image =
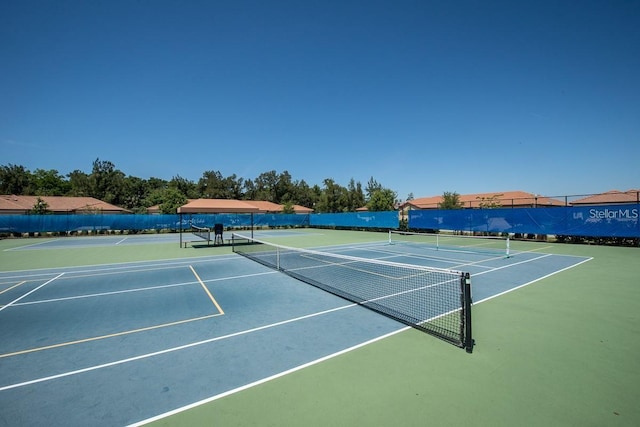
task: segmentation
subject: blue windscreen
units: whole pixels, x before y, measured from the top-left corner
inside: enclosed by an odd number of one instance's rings
[[[399,222],[398,212],[394,211],[376,212],[370,212],[366,211],[364,212],[331,213],[311,214],[310,219],[310,226],[362,228],[379,228],[394,229],[398,228]]]
[[[263,226],[281,227],[288,226],[307,226],[309,222],[309,214],[254,214],[252,219],[252,214],[212,214],[182,215],[182,223],[178,214],[143,214],[139,215],[119,214],[68,214],[66,215],[0,215],[0,233],[63,232],[72,232],[118,230],[132,231],[155,230],[179,230],[181,227],[187,229],[191,224],[203,227],[211,227],[220,222],[226,227],[240,227]]]
[[[409,212],[409,228],[416,229],[455,230],[477,232],[498,232],[607,237],[640,237],[640,228],[639,224],[640,206],[635,205],[615,205],[580,207],[518,208],[439,210],[414,210]]]

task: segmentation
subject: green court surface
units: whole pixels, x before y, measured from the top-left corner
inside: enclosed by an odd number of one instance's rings
[[[519,250],[588,257],[592,260],[473,306],[475,348],[471,354],[411,328],[327,359],[208,401],[199,402],[151,422],[155,426],[344,426],[359,425],[382,426],[516,426],[640,426],[640,365],[638,358],[640,345],[640,248],[569,245],[540,242],[513,242],[512,247]],[[0,241],[0,271],[202,256],[232,252],[229,247],[205,248],[179,248],[177,243],[29,251],[7,250],[43,240],[10,240]],[[269,240],[288,246],[321,246],[384,240],[384,233],[351,232],[327,230],[296,230]]]

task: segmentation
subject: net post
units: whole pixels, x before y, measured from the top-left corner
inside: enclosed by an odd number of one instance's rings
[[[464,318],[463,345],[467,353],[472,353],[474,344],[474,341],[472,337],[472,331],[471,308],[472,301],[470,273],[464,273],[462,278],[463,296],[463,314]]]
[[[510,256],[510,238],[507,234],[506,241],[506,258],[509,258]]]
[[[179,215],[179,240],[180,248],[182,248],[182,237],[183,231],[182,216],[182,212],[180,212]]]
[[[391,229],[389,229],[388,232],[388,244],[392,244],[392,236]]]

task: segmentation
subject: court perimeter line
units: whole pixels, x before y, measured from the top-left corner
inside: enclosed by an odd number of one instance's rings
[[[61,239],[49,239],[44,241],[30,244],[27,245],[4,249],[4,251],[18,251],[24,248],[29,248],[29,247],[41,245],[60,240]]]
[[[0,307],[0,311],[1,311],[19,301],[34,292],[40,289],[46,285],[50,283],[64,275],[65,273],[63,272],[34,289],[30,291],[16,299],[12,301],[6,305]]]
[[[224,312],[216,300],[210,292],[202,280],[196,272],[192,265],[189,265],[189,267],[200,284],[221,315],[224,315]]]
[[[347,305],[338,307],[294,318],[233,333],[196,342],[153,352],[89,367],[23,382],[0,387],[0,392],[3,391],[43,382],[66,377],[132,362],[174,352],[206,344],[252,333],[315,317],[348,308],[357,307],[359,304],[349,304]]]
[[[279,373],[213,396],[158,415],[129,425],[126,427],[138,427],[184,412],[225,397],[251,388],[297,371],[325,361],[348,352],[373,343],[391,336],[398,333],[412,329],[408,326],[382,336],[338,352]],[[580,265],[594,259],[591,257],[580,262],[549,274],[519,286],[473,303],[475,305],[505,294],[549,277]],[[550,256],[551,254],[545,255]]]
[[[279,373],[227,391],[176,409],[129,425],[126,427],[139,427],[147,424],[185,411],[214,401],[222,398],[256,386],[287,375],[323,362],[352,351],[371,344],[377,341],[382,340],[399,333],[411,329],[411,327],[407,326],[397,330],[356,345],[337,352],[295,367]]]
[[[88,338],[40,347],[4,354],[0,354],[0,358],[9,357],[24,354],[67,346],[74,345],[110,338],[127,335],[140,332],[148,331],[165,327],[174,326],[181,324],[202,320],[222,315],[220,314],[213,314],[205,316],[177,321],[163,324],[146,327],[137,329]]]

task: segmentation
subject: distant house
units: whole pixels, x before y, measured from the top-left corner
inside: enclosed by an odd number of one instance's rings
[[[632,190],[634,189],[623,192],[614,190],[585,197],[571,202],[571,206],[589,206],[609,204],[636,204],[640,202],[640,190]]]
[[[464,208],[478,208],[488,204],[494,204],[494,206],[519,208],[524,207],[565,206],[564,202],[556,199],[540,196],[522,191],[507,191],[503,192],[480,193],[459,195],[459,199]],[[407,201],[400,205],[400,209],[438,209],[443,200],[443,195],[429,197],[419,198]]]
[[[156,205],[146,208],[146,213],[151,214],[162,214],[162,212],[160,208],[160,204]],[[189,199],[188,198],[187,203],[189,203],[195,200],[196,199]]]
[[[556,207],[565,206],[564,202],[556,199],[540,196],[522,191],[506,191],[502,192],[480,193],[459,195],[459,199],[464,209],[477,209],[486,207],[520,208],[543,207]],[[442,195],[429,197],[419,198],[407,201],[399,205],[400,215],[401,219],[407,220],[409,210],[432,209],[438,209],[444,199]]]
[[[282,213],[285,206],[267,201],[240,200],[230,199],[196,199],[190,201],[185,205],[178,208],[178,213]],[[295,214],[305,214],[313,212],[313,209],[308,208],[298,205],[294,205],[293,208]]]
[[[130,213],[130,211],[91,197],[44,196],[30,196],[0,195],[0,214],[29,214],[33,210],[39,199],[46,203],[48,211],[54,214],[85,214],[90,213],[119,214]]]

